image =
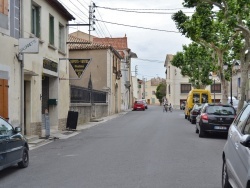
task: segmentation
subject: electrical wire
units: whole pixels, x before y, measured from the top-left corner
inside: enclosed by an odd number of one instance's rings
[[[83,12],[83,16],[84,14],[88,19],[88,15],[85,14],[82,10],[78,8],[79,7],[74,4],[74,2],[73,4],[71,0],[69,0],[82,14]]]
[[[79,4],[81,4],[81,6],[83,6],[88,12],[89,10],[89,9],[85,7],[85,6],[78,1],[80,0],[77,0]]]
[[[189,8],[179,8],[165,9],[136,9],[122,8],[112,8],[114,9],[127,10],[137,10],[135,11],[140,10],[154,10],[152,11],[158,10],[162,10],[160,11],[165,10],[174,10],[187,9],[191,9]],[[105,7],[97,6],[95,7],[104,8],[111,8],[109,7]]]
[[[111,22],[100,20],[96,19],[94,20],[98,21],[111,24],[124,26],[137,28],[151,30],[157,31],[168,32],[176,33],[180,33],[181,32],[175,31],[164,30],[151,28],[136,26],[130,25],[122,24]]]
[[[75,12],[71,10],[67,5],[66,7],[66,3],[65,5],[61,0],[59,0],[60,3],[70,11],[72,12],[70,13],[74,15],[74,17],[77,17],[85,23],[88,23],[86,21],[81,18],[81,17],[76,14],[75,13]]]
[[[145,12],[138,11],[131,9],[133,10],[126,9],[112,8],[108,7],[104,7],[96,6],[97,8],[110,9],[108,10],[119,11],[128,12],[135,13],[139,13],[154,14],[173,14],[176,12],[147,12],[149,11]],[[186,13],[195,13],[193,12],[183,12]]]
[[[165,61],[158,60],[144,59],[138,58],[134,58],[134,60],[138,60],[145,61],[154,62],[163,63]]]
[[[103,23],[106,29],[109,34],[110,38],[112,38],[112,37],[105,23]],[[98,13],[101,19],[102,20],[103,20],[101,15],[98,9],[97,8],[97,13]]]

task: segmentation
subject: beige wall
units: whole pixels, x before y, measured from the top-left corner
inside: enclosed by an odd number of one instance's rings
[[[88,87],[88,83],[91,73],[92,79],[92,83],[93,89],[98,90],[103,90],[104,88],[109,86],[107,82],[107,49],[103,49],[105,50],[70,50],[69,57],[69,58],[76,59],[88,59],[88,58],[92,59],[88,66],[82,75],[81,79],[77,80],[78,78],[73,69],[71,65],[69,66],[70,78],[70,83],[73,85],[79,86],[87,88]]]
[[[20,64],[17,59],[16,55],[18,51],[18,40],[14,39],[13,38],[3,34],[0,34],[0,44],[1,44],[5,45],[0,48],[0,78],[8,80],[9,87],[8,92],[8,105],[9,103],[8,108],[9,120],[13,125],[18,126],[20,125],[20,72]]]
[[[149,81],[146,81],[145,86],[146,98],[145,96],[146,101],[150,104],[160,104],[158,99],[157,99],[155,94],[154,95],[153,92],[155,93],[156,92],[156,90],[157,86],[152,86],[151,84],[151,80],[147,80]]]
[[[31,97],[26,99],[28,101],[26,105],[27,110],[28,114],[26,114],[26,120],[29,120],[31,122],[27,122],[27,127],[33,130],[28,133],[30,134],[34,134],[34,130],[37,131],[37,130],[31,126],[37,126],[42,120],[41,106],[42,82],[42,76],[45,75],[49,77],[50,81],[49,98],[56,99],[58,100],[58,104],[54,106],[49,106],[50,126],[56,129],[60,128],[65,126],[66,122],[67,115],[69,108],[69,91],[69,80],[59,80],[59,77],[68,78],[69,76],[69,70],[68,62],[64,60],[59,60],[59,58],[67,58],[67,53],[66,42],[65,45],[65,51],[60,53],[59,48],[59,23],[65,26],[65,43],[67,40],[68,28],[66,28],[67,20],[63,17],[54,9],[43,0],[34,0],[34,2],[41,7],[41,29],[40,27],[41,33],[39,45],[39,54],[24,54],[24,69],[33,72],[37,76],[32,76],[29,74],[25,74],[25,81],[27,81],[30,88],[25,88],[31,92],[27,95]],[[32,37],[31,30],[31,1],[25,1],[22,8],[23,10],[23,20],[22,32],[23,38],[27,38]],[[58,63],[58,68],[57,73],[43,68],[43,59],[45,58]],[[54,18],[54,46],[50,47],[49,42],[49,15],[52,15]]]
[[[81,79],[77,80],[73,80],[77,77],[71,65],[69,68],[70,76],[70,83],[73,85],[79,86],[87,88],[90,75],[91,74],[92,85],[94,90],[108,91],[108,114],[110,115],[121,111],[121,80],[116,80],[116,76],[113,72],[113,54],[110,49],[97,50],[70,50],[70,58],[90,58],[92,59],[90,63],[83,74]],[[120,62],[119,64],[118,66],[120,66]]]

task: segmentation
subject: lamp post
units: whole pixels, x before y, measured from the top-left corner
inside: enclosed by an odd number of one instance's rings
[[[209,79],[213,79],[213,84],[214,98],[214,104],[215,102],[215,77],[214,79],[211,72],[209,75]]]
[[[232,92],[232,83],[233,69],[233,67],[236,71],[239,70],[240,67],[238,66],[240,65],[235,59],[231,67],[230,72],[230,104],[233,105]],[[226,64],[224,64],[223,67],[224,70],[227,70],[228,69],[228,65]]]

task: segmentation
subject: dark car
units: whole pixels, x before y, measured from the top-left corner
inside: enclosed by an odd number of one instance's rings
[[[133,110],[135,111],[136,110],[143,110],[144,111],[146,107],[145,106],[144,102],[142,100],[138,100],[134,102]]]
[[[222,188],[230,188],[234,187],[241,188],[249,188],[250,186],[250,156],[250,105],[248,102],[239,113],[231,125],[228,133],[228,137],[222,153],[223,166],[222,167]]]
[[[16,164],[21,168],[24,168],[28,166],[29,162],[29,149],[27,141],[23,135],[21,133],[21,128],[19,127],[13,128],[13,126],[6,121],[6,120],[1,117],[0,118],[0,170]]]
[[[196,118],[199,114],[201,109],[204,105],[203,103],[196,103],[193,107],[191,111],[190,112],[190,118],[189,119],[192,124],[195,124],[196,122]]]
[[[227,105],[210,103],[206,103],[202,108],[199,115],[197,116],[196,121],[196,133],[199,133],[199,137],[204,137],[206,133],[211,132],[209,133],[218,132],[222,132],[227,133],[229,128],[229,127],[233,121],[236,115],[236,113],[235,109],[231,105]]]

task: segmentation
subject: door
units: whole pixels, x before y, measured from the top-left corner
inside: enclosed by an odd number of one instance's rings
[[[0,119],[0,126],[1,134],[4,138],[6,143],[5,142],[6,160],[5,162],[8,164],[13,162],[16,161],[21,158],[22,154],[22,139],[21,135],[15,133],[13,128],[9,123],[2,119]]]
[[[49,94],[49,77],[45,76],[44,75],[42,82],[42,114],[45,114],[46,109],[48,112],[49,108],[48,104]]]

